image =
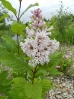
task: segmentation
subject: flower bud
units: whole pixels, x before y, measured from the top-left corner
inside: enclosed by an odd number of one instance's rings
[[[57,69],[60,69],[60,66],[56,66]]]

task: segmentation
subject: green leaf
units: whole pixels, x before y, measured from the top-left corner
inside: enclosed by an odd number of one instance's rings
[[[13,98],[11,99],[25,99],[25,95],[24,88],[26,81],[24,78],[20,77],[15,77],[17,78],[13,78],[12,82],[13,80],[12,86],[12,90],[9,91],[9,95]]]
[[[53,83],[48,79],[43,79],[41,83],[42,83],[42,88],[46,91],[50,90],[53,86]]]
[[[12,7],[11,3],[6,0],[1,0],[1,1],[4,6],[5,7],[10,11],[12,11],[16,16],[16,12],[17,13],[15,8]]]
[[[5,80],[2,84],[2,86],[6,86],[11,85],[12,80],[10,79]]]
[[[26,83],[25,86],[25,95],[29,98],[36,99],[40,99],[41,97],[42,92],[42,88],[41,84],[36,84]]]
[[[0,56],[4,55],[5,54],[9,52],[4,48],[0,47]]]
[[[13,86],[13,88],[20,92],[23,90],[24,90],[24,88],[26,81],[25,79],[21,77],[16,77],[18,78],[14,78],[13,81],[14,82],[12,86]]]
[[[2,64],[11,68],[13,68],[14,71],[23,72],[25,72],[26,71],[28,67],[26,62],[24,62],[24,60],[20,57],[17,56],[12,53],[8,53],[8,54],[3,55],[0,57],[0,61]]]
[[[23,32],[25,28],[25,25],[23,24],[22,24],[17,23],[13,24],[11,28],[12,32],[16,33],[17,35],[17,33],[20,34],[24,34],[24,32]]]
[[[36,77],[41,77],[43,80],[45,76],[46,76],[47,72],[46,70],[41,69],[39,70],[38,71],[35,76]]]
[[[41,83],[41,79],[39,78],[34,78],[34,83],[36,84],[37,83]]]
[[[14,89],[12,90],[9,91],[9,96],[13,98],[11,99],[31,99],[27,97],[26,97],[23,89],[22,92],[20,89],[20,92],[19,92]]]
[[[0,17],[0,21],[9,16],[8,14],[4,14],[4,15]]]
[[[62,53],[60,52],[54,52],[54,53],[50,55],[50,60],[48,64],[49,67],[53,66],[56,65],[54,66],[58,65],[58,64],[62,58]]]
[[[13,89],[8,92],[8,93],[11,98],[12,96],[12,99],[20,99],[18,93],[15,89]]]
[[[41,98],[42,90],[42,85],[40,84],[32,84],[28,82],[27,83],[25,79],[21,77],[16,77],[18,78],[14,78],[13,81],[12,86],[12,90],[9,91],[10,98],[11,96],[12,98],[13,99],[30,99],[31,96],[32,98],[33,99],[43,99]],[[16,94],[15,95],[15,93],[16,93]]]
[[[44,97],[47,91],[48,91],[53,87],[53,83],[48,79],[44,79],[41,81],[42,87],[42,96]]]
[[[17,22],[17,20],[13,20],[12,25],[16,24]]]
[[[13,80],[12,89],[14,90],[10,90],[9,93],[12,98],[13,99],[28,99],[24,97],[26,97],[25,94],[24,89],[25,91],[25,86],[26,80],[24,78],[20,77],[15,77],[17,78],[13,78],[12,82]]]
[[[4,23],[0,23],[0,26],[4,25]]]
[[[55,66],[52,66],[49,70],[49,75],[51,76],[62,75],[63,73],[57,70]]]
[[[8,54],[9,52],[16,53],[18,52],[17,49],[18,51],[17,46],[17,42],[12,39],[12,38],[7,35],[3,35],[1,38],[4,40],[0,46],[1,50],[3,49],[4,51],[4,53],[3,52],[3,50],[0,54],[2,55],[2,52],[4,54],[7,54],[5,53],[7,50]],[[21,51],[21,50],[20,49],[20,51]]]
[[[0,93],[3,93],[4,95],[8,92],[6,91],[9,91],[11,87],[11,78],[10,80],[6,77],[8,77],[8,71],[2,71],[0,74]]]
[[[0,96],[0,99],[7,99],[7,96]]]
[[[8,76],[8,72],[6,71],[2,71],[4,72],[0,73],[0,82],[3,82],[6,78]]]
[[[2,35],[2,37],[1,38],[6,41],[6,42],[12,44],[10,45],[15,45],[16,47],[16,44],[14,40],[10,37],[7,35]]]
[[[32,7],[37,6],[39,6],[39,4],[37,3],[33,4],[30,4],[20,16],[20,17],[28,10]]]

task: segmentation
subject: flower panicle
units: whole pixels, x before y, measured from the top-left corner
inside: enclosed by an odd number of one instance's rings
[[[26,31],[28,35],[27,34],[27,39],[26,37],[24,44],[22,41],[20,44],[21,48],[23,51],[23,52],[27,54],[27,56],[33,57],[31,58],[33,59],[29,60],[29,63],[30,65],[35,67],[36,66],[39,64],[41,64],[43,66],[44,64],[49,62],[50,60],[49,56],[51,56],[49,55],[55,52],[53,51],[56,51],[59,47],[59,42],[58,42],[54,39],[55,40],[50,39],[48,35],[51,35],[51,32],[50,32],[53,28],[53,26],[52,26],[49,28],[47,28],[46,24],[43,19],[41,14],[42,10],[39,9],[39,8],[33,11],[31,11],[33,15],[32,14],[31,20],[32,18],[32,25],[31,23],[30,28],[26,27]]]

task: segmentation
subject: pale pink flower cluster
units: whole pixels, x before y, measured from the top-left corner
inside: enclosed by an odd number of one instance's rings
[[[60,66],[56,66],[57,69],[60,69]]]
[[[62,57],[68,59],[70,57],[66,54]]]
[[[50,53],[51,54],[59,48],[59,42],[58,42],[54,39],[55,40],[51,40],[48,35],[52,34],[49,32],[47,32],[53,28],[54,27],[50,27],[48,30],[46,26],[45,28],[45,22],[43,20],[41,14],[40,16],[41,11],[42,10],[38,9],[36,10],[33,12],[31,12],[35,15],[32,16],[33,20],[32,18],[33,22],[31,26],[31,29],[27,27],[26,29],[26,33],[28,34],[26,39],[25,40],[24,44],[23,42],[20,43],[21,49],[22,47],[23,52],[27,54],[27,56],[32,57],[31,61],[30,59],[29,61],[29,65],[34,66],[38,65],[39,64],[44,65],[44,64],[49,62],[50,60],[49,55],[50,57]],[[41,30],[40,27],[44,28]]]
[[[31,17],[32,25],[31,23],[31,28],[35,30],[36,31],[40,32],[44,30],[47,31],[49,31],[53,29],[53,26],[52,26],[49,28],[47,28],[46,24],[44,20],[44,18],[43,20],[41,13],[43,11],[38,8],[37,10],[31,11],[33,15]],[[51,35],[51,32],[49,32],[49,35]]]
[[[31,17],[32,22],[33,22],[31,26],[34,30],[35,29],[40,30],[40,27],[44,26],[45,28],[45,23],[42,18],[41,12],[43,11],[38,8],[37,10],[31,11],[33,15]]]

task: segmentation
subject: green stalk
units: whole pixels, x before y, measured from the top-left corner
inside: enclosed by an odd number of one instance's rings
[[[19,22],[20,18],[20,14],[21,6],[21,1],[19,1],[20,5],[19,3],[19,9],[17,18],[17,22]],[[17,42],[18,54],[19,54],[20,45],[19,44],[19,34],[17,32]]]

